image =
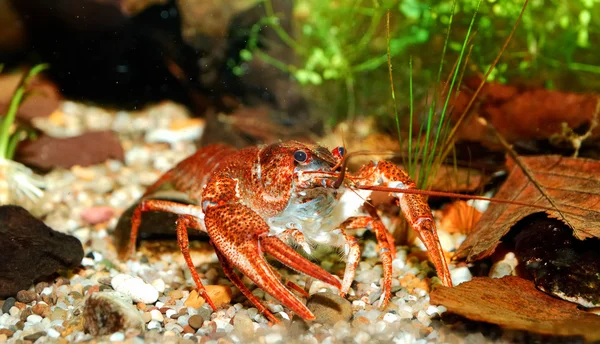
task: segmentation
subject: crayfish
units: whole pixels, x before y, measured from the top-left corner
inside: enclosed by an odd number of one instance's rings
[[[264,257],[264,252],[269,254],[290,268],[320,280],[338,288],[342,297],[347,294],[353,281],[360,256],[359,243],[346,231],[350,229],[367,228],[375,232],[383,267],[383,293],[380,306],[385,307],[390,300],[392,279],[392,261],[396,255],[393,238],[378,216],[373,206],[365,202],[370,186],[377,185],[394,189],[416,189],[416,185],[402,169],[387,161],[371,162],[352,175],[346,171],[344,147],[337,147],[331,151],[319,145],[290,141],[262,146],[253,146],[238,150],[225,145],[211,145],[199,150],[167,172],[147,190],[147,195],[167,182],[178,191],[187,193],[198,205],[190,205],[162,200],[143,200],[133,212],[129,248],[133,255],[142,212],[149,211],[171,212],[179,215],[176,222],[178,243],[200,294],[212,308],[216,310],[197,273],[189,252],[188,228],[206,232],[225,274],[240,291],[272,322],[277,323],[277,319],[246,286],[234,268],[249,278],[259,287],[304,319],[314,319],[314,315],[279,279]],[[391,192],[397,199],[406,219],[419,235],[426,247],[443,285],[452,286],[449,270],[438,238],[431,211],[423,195]],[[312,244],[332,245],[343,249],[346,268],[341,281],[288,246],[290,240],[309,254]],[[357,210],[364,209],[360,216],[348,216],[343,195],[347,191],[357,192],[363,185],[368,190],[360,190],[362,197],[350,204]]]

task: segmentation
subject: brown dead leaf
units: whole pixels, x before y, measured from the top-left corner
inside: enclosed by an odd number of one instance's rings
[[[529,169],[546,194],[550,197],[557,208],[545,212],[551,217],[563,221],[573,229],[575,237],[581,240],[592,237],[600,238],[600,178],[600,161],[578,158],[570,158],[558,156],[546,155],[547,156],[521,157],[522,161]],[[544,211],[538,208],[492,202],[489,208],[483,215],[476,227],[457,251],[456,258],[460,259],[465,258],[470,262],[487,257],[492,254],[503,236],[508,233],[512,226],[527,215]],[[495,198],[522,202],[539,206],[551,207],[551,203],[540,192],[513,160],[509,159],[507,163],[510,173],[507,180],[498,192]]]
[[[509,329],[524,330],[546,335],[571,336],[583,337],[588,341],[600,341],[600,316],[580,310],[574,304],[552,297],[537,290],[532,282],[515,276],[508,276],[500,279],[484,277],[476,277],[471,281],[463,283],[453,288],[445,287],[439,287],[430,294],[431,304],[440,304],[446,307],[450,312],[455,313],[475,321],[481,321],[496,324]]]
[[[572,129],[584,127],[589,127],[595,113],[598,101],[598,94],[581,94],[500,84],[495,82],[488,82],[483,87],[476,104],[471,110],[476,112],[476,116],[472,116],[460,126],[456,135],[457,139],[480,142],[485,146],[492,149],[503,149],[500,144],[490,132],[485,123],[479,121],[478,117],[484,118],[488,122],[509,142],[521,142],[531,140],[546,140],[563,133],[563,124]],[[458,118],[464,111],[481,81],[478,76],[465,79],[463,88],[454,102],[454,119]],[[592,138],[596,139],[600,138],[600,128],[597,127],[591,134]]]
[[[458,200],[443,208],[440,223],[440,227],[448,233],[456,233],[467,234],[471,233],[476,224],[482,216],[481,212],[475,208],[469,205],[464,201]]]

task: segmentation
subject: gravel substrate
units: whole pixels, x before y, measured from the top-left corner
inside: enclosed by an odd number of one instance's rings
[[[163,103],[145,111],[114,113],[65,101],[60,110],[48,118],[35,121],[37,126],[56,136],[76,135],[88,130],[114,130],[120,134],[126,154],[126,162],[110,161],[91,167],[74,167],[68,170],[55,170],[44,177],[47,184],[46,195],[33,212],[44,217],[45,223],[56,230],[74,235],[83,243],[86,255],[82,262],[82,268],[60,278],[53,284],[43,282],[3,302],[0,318],[0,342],[21,343],[25,341],[40,343],[55,342],[62,343],[88,341],[100,342],[265,343],[367,343],[490,342],[489,338],[477,333],[471,334],[463,328],[451,328],[442,325],[438,315],[445,311],[444,307],[430,305],[428,291],[439,282],[432,268],[418,247],[398,247],[398,253],[393,262],[393,287],[391,304],[383,311],[378,309],[382,271],[373,239],[362,240],[363,254],[352,290],[348,298],[351,311],[348,318],[332,324],[324,320],[307,324],[301,321],[260,289],[254,289],[254,294],[265,300],[266,305],[283,322],[272,327],[225,277],[213,255],[209,255],[206,264],[196,261],[202,280],[221,307],[214,313],[196,293],[189,272],[176,254],[161,256],[159,260],[139,251],[135,261],[120,261],[117,257],[111,234],[121,213],[141,196],[145,188],[157,179],[162,173],[195,150],[192,139],[197,131],[187,130],[182,142],[170,131],[156,133],[155,129],[167,129],[175,121],[185,124],[188,115],[184,109],[171,103]],[[324,292],[338,293],[337,289],[280,268],[280,273],[312,294]],[[132,325],[128,332],[105,333],[110,325],[99,310],[109,308],[120,315]],[[337,252],[321,253],[323,267],[335,272],[343,268],[339,261]],[[440,231],[445,249],[455,249],[464,237]],[[468,268],[451,266],[454,283],[469,280],[471,276]],[[170,143],[151,142],[163,138]],[[190,127],[198,123],[190,121]]]

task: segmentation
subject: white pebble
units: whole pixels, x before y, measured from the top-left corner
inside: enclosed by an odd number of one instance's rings
[[[435,306],[430,305],[426,310],[426,313],[431,316],[432,315],[438,313],[438,308]]]
[[[157,321],[153,320],[149,322],[147,326],[148,330],[156,329],[160,329],[161,328],[161,324]]]
[[[416,319],[424,325],[427,326],[429,326],[431,322],[431,318],[429,317],[425,311],[421,310],[417,313]]]
[[[168,309],[165,314],[167,318],[171,318],[171,316],[177,314],[177,312],[173,309]]]
[[[394,322],[400,319],[400,318],[401,317],[396,314],[390,313],[384,314],[383,321],[390,323]]]
[[[473,278],[468,267],[459,267],[455,269],[450,271],[451,273],[451,277],[452,281],[455,286],[460,284],[461,283],[469,281]]]
[[[154,287],[159,293],[163,293],[165,289],[165,284],[163,280],[161,279],[157,279],[152,282],[152,286],[154,286]]]
[[[267,344],[276,343],[282,340],[282,337],[280,333],[268,333],[264,338],[264,339]]]
[[[152,304],[157,301],[159,293],[155,287],[145,282],[140,278],[124,274],[119,274],[112,278],[111,283],[112,286],[115,290],[128,296],[135,302],[140,302],[148,304]]]
[[[32,324],[36,324],[41,322],[43,318],[40,316],[36,314],[32,314],[27,317],[27,322],[31,323]]]
[[[159,321],[157,322],[161,322],[165,319],[164,318],[162,314],[158,309],[153,309],[155,310],[151,310],[150,312],[152,320]]]
[[[124,341],[125,339],[125,334],[121,332],[114,332],[109,338],[109,340],[113,342],[118,341]]]
[[[45,287],[40,294],[41,295],[51,295],[53,291],[53,286],[48,286],[50,287]]]
[[[59,338],[60,336],[60,332],[52,328],[50,328],[46,330],[46,332],[47,336],[51,338]]]
[[[14,317],[18,316],[20,312],[19,308],[18,308],[14,306],[12,306],[9,311],[9,314]]]

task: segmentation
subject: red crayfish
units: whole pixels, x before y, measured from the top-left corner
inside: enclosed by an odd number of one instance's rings
[[[160,211],[178,214],[177,225],[178,243],[200,293],[212,308],[216,309],[199,278],[189,254],[188,227],[207,233],[225,274],[242,293],[270,320],[275,323],[279,321],[244,284],[233,268],[248,277],[259,287],[303,318],[314,319],[314,315],[279,279],[262,255],[268,253],[289,267],[339,288],[342,296],[349,292],[360,257],[360,249],[357,240],[347,233],[347,229],[368,228],[375,232],[383,267],[383,293],[380,306],[385,308],[390,298],[392,279],[392,261],[395,256],[395,248],[392,237],[371,205],[365,202],[368,190],[355,191],[361,187],[378,186],[400,189],[416,189],[415,184],[403,170],[388,161],[371,162],[352,175],[346,172],[344,148],[340,147],[330,150],[318,145],[291,141],[262,146],[254,146],[239,150],[225,145],[211,145],[199,150],[167,172],[148,190],[147,194],[168,183],[197,202],[197,206],[162,200],[143,200],[133,212],[129,249],[133,254],[142,212],[149,211]],[[415,229],[427,248],[443,285],[452,286],[449,270],[438,238],[431,211],[424,196],[420,194],[393,193],[410,225]],[[309,253],[311,243],[331,245],[343,248],[346,267],[342,281],[304,257],[287,245],[287,241],[294,242]],[[355,212],[347,216],[348,205],[343,195],[346,191],[362,193],[352,205]]]

